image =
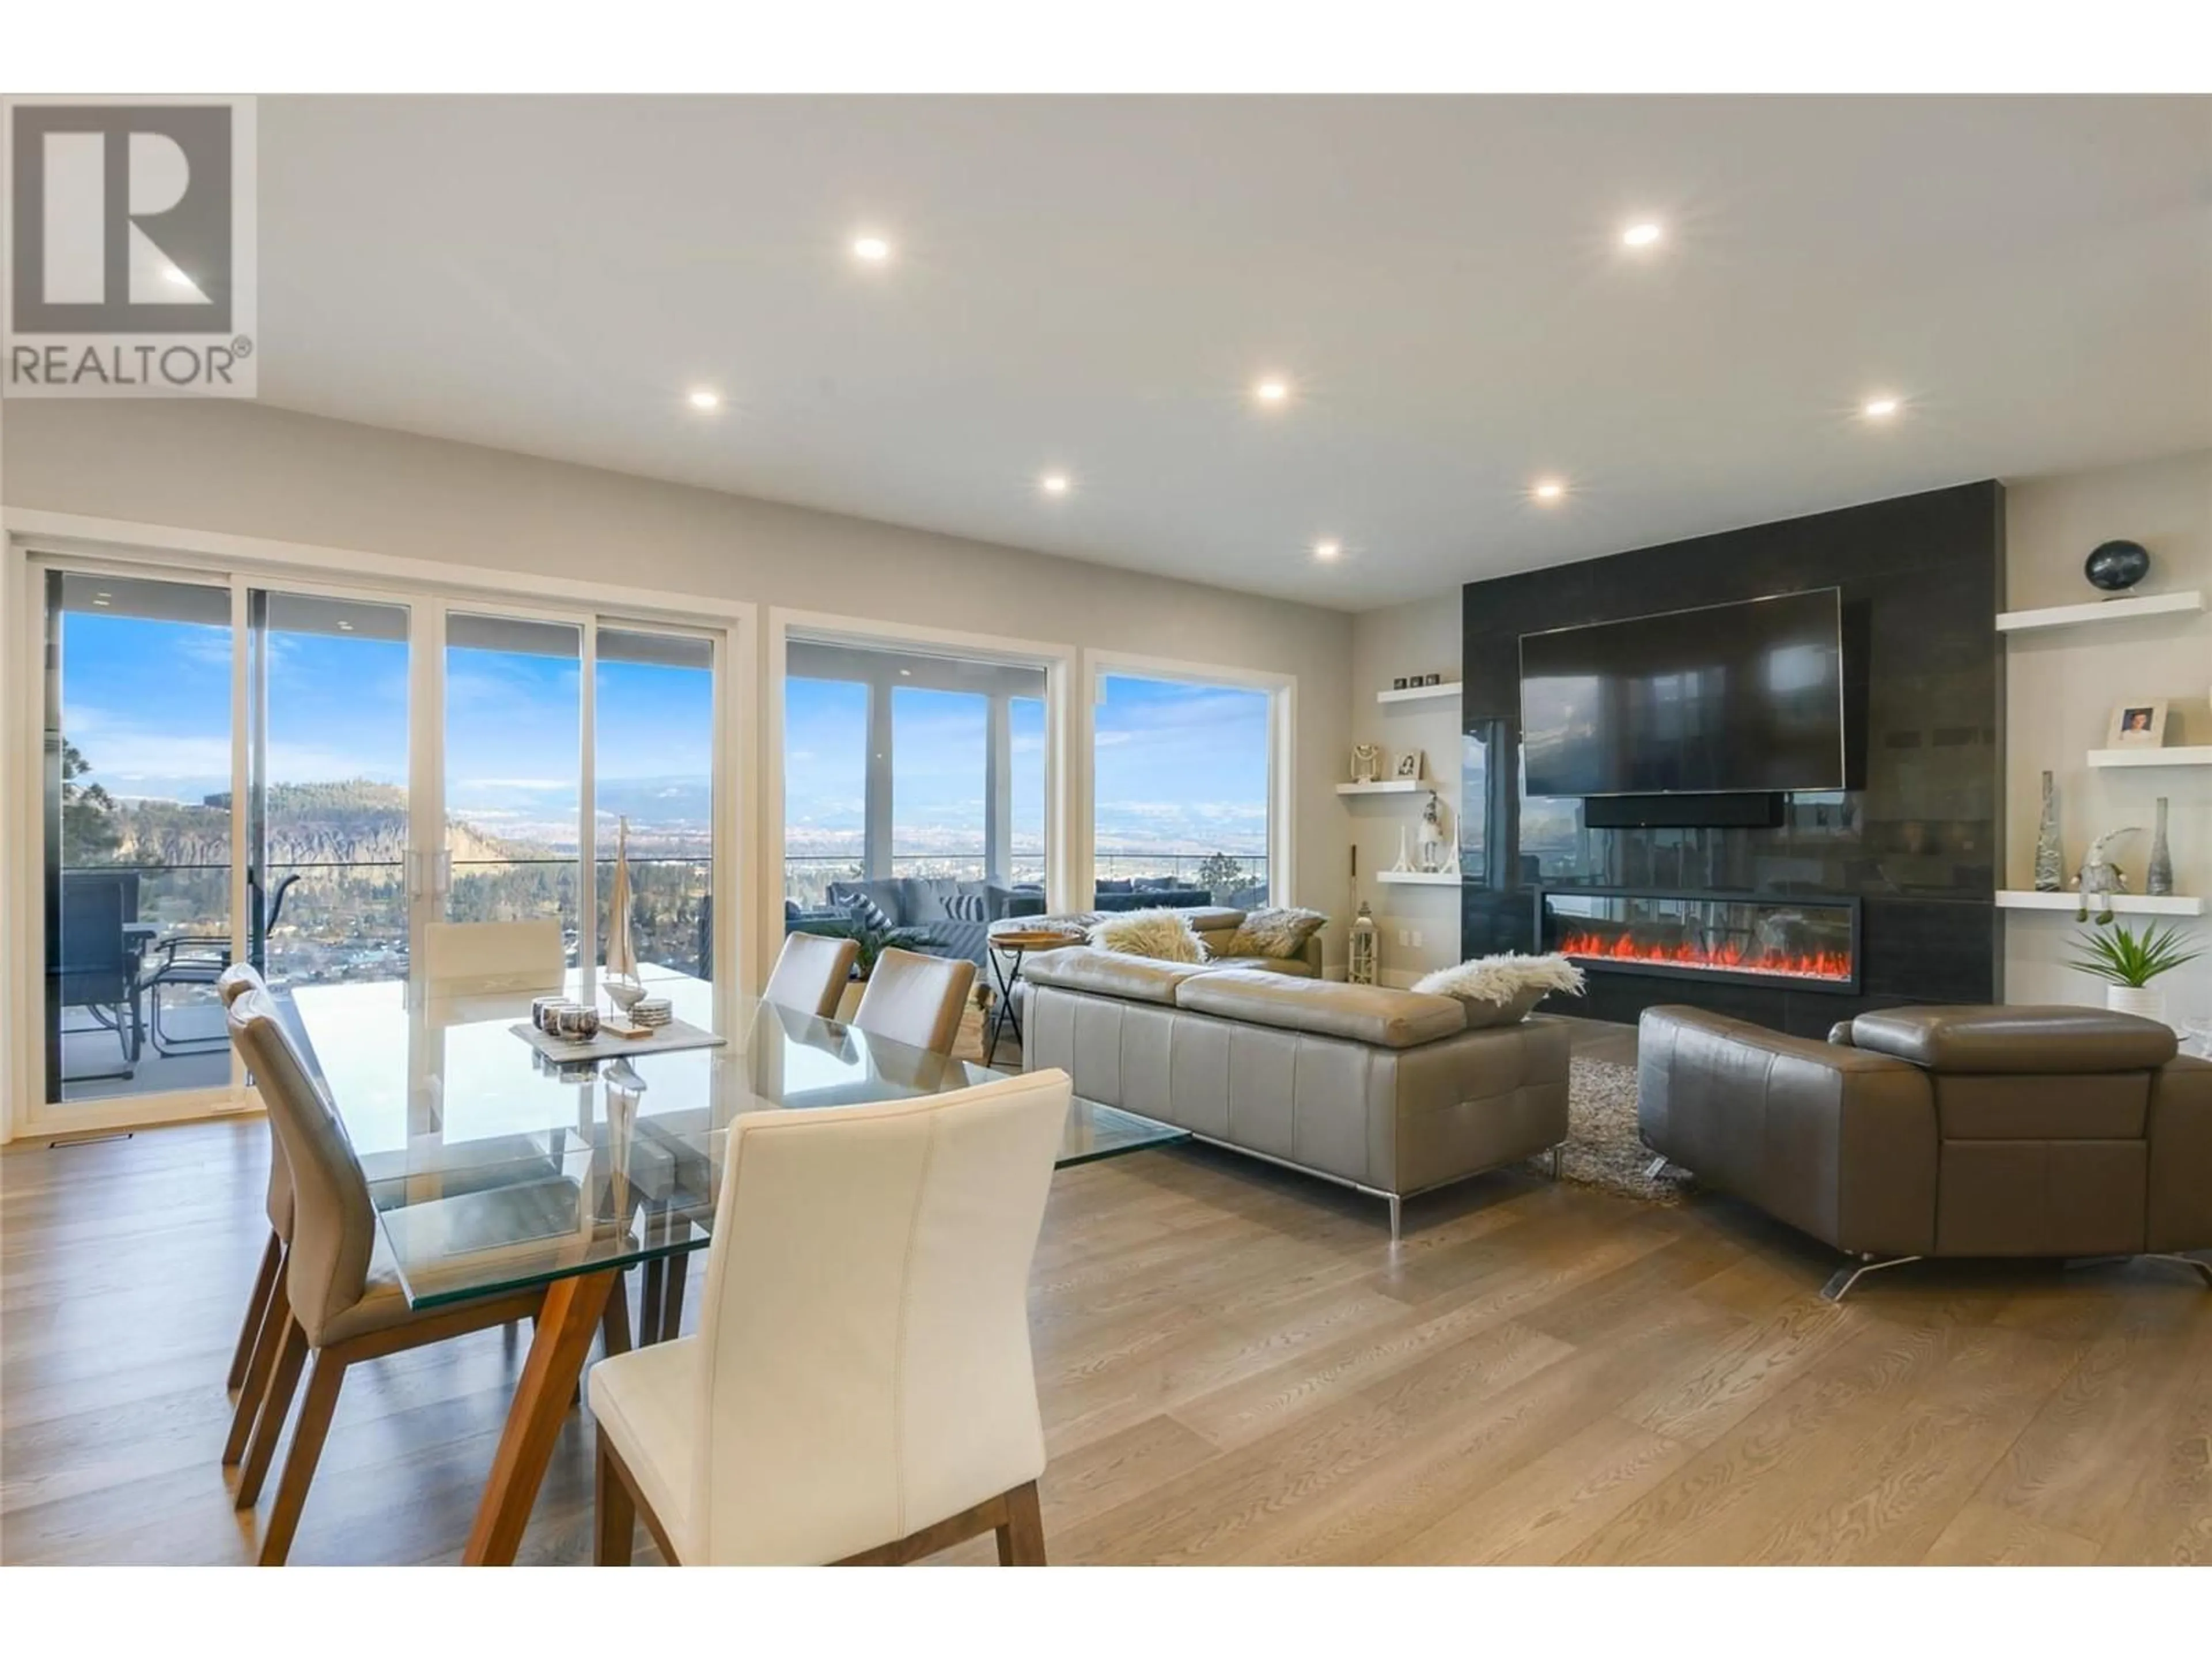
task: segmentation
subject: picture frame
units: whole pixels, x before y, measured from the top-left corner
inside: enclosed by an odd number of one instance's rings
[[[1436,686],[1441,684],[1441,674],[1437,672],[1430,672],[1424,676],[1422,683],[1425,686]]]
[[[1420,780],[1425,776],[1424,765],[1424,751],[1414,748],[1400,756],[1396,763],[1395,775],[1400,780]]]
[[[1352,752],[1351,781],[1355,783],[1370,783],[1379,781],[1383,763],[1382,751],[1380,745],[1370,744],[1355,744]]]
[[[2139,698],[2114,707],[2107,732],[2106,747],[2161,747],[2165,744],[2168,714],[2168,700],[2162,698]]]
[[[1392,689],[1395,690],[1403,690],[1408,689],[1408,680],[1404,677],[1397,677],[1394,678]]]

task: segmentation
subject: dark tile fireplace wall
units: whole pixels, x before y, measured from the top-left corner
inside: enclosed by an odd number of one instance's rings
[[[1592,974],[1583,1014],[1629,1023],[1651,1004],[1683,1002],[1813,1037],[1857,1011],[1907,1004],[1997,1000],[1996,872],[2000,870],[2002,660],[1993,623],[2002,601],[2002,490],[1990,481],[1466,585],[1463,592],[1462,948],[1466,956],[1535,949],[1535,890],[1582,886],[1786,896],[1849,896],[1861,901],[1861,984],[1856,994],[1624,973]],[[1842,591],[1850,788],[1787,797],[1780,828],[1587,829],[1579,799],[1526,798],[1519,787],[1518,647],[1522,634],[1829,586]]]

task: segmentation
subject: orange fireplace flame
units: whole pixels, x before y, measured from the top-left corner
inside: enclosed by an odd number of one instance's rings
[[[1558,947],[1564,955],[1591,960],[1745,973],[1849,983],[1853,975],[1850,953],[1838,951],[1778,951],[1731,943],[1706,945],[1692,942],[1658,944],[1624,934],[1608,937],[1585,931],[1567,934]]]

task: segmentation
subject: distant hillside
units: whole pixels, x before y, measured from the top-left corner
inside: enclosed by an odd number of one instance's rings
[[[270,863],[276,867],[293,864],[355,865],[400,862],[407,844],[406,792],[396,786],[360,779],[340,782],[272,785],[269,792]],[[113,816],[123,841],[113,856],[116,862],[174,866],[227,864],[230,835],[230,796],[226,791],[196,805],[147,799],[119,801]],[[457,818],[449,822],[450,850],[458,862],[548,857],[550,850],[530,842],[497,839]]]

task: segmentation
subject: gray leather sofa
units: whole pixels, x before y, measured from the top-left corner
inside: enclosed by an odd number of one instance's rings
[[[812,931],[823,922],[842,923],[849,921],[853,899],[866,895],[895,926],[923,928],[936,944],[926,953],[967,959],[985,967],[988,922],[1035,913],[1043,908],[1042,896],[982,881],[906,878],[884,880],[830,883],[826,890],[827,903],[817,910],[803,910],[787,902],[786,933]],[[983,900],[985,920],[957,919],[949,915],[948,902],[956,896]]]
[[[1665,1158],[1861,1261],[1838,1272],[1824,1293],[1838,1300],[1864,1273],[1926,1257],[2177,1256],[2212,1282],[2212,1266],[2182,1253],[2212,1249],[2212,1062],[2178,1055],[2174,1032],[2157,1022],[2086,1008],[2021,1006],[1909,1007],[1863,1014],[1835,1027],[1826,1042],[1794,1037],[1684,1006],[1648,1008],[1639,1024],[1638,1121],[1642,1139]]]
[[[1539,1017],[1513,1024],[1469,1030],[1463,1005],[1450,998],[1329,981],[1266,968],[1177,965],[1081,947],[1050,953],[1030,963],[1024,1066],[1066,1069],[1079,1096],[1189,1130],[1194,1137],[1333,1181],[1388,1200],[1392,1238],[1399,1237],[1402,1199],[1545,1152],[1567,1137],[1570,1037],[1565,1024]]]

